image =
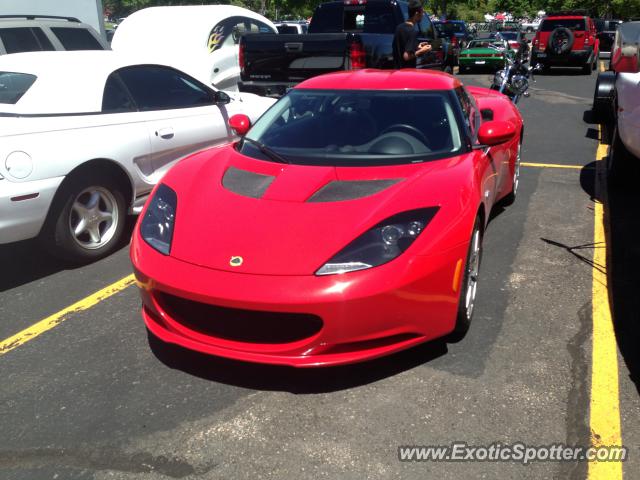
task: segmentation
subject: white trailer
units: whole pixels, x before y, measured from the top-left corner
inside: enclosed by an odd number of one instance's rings
[[[48,15],[55,16],[74,17],[91,26],[106,40],[106,36],[103,19],[104,18],[102,0],[0,0],[0,15]]]

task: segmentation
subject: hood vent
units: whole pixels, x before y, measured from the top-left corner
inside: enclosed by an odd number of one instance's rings
[[[223,176],[222,183],[225,188],[237,194],[248,197],[255,198],[261,198],[264,194],[275,178],[274,176],[260,174],[244,170],[238,169],[234,167],[229,167]]]
[[[385,180],[344,181],[332,181],[313,194],[308,200],[308,202],[332,202],[352,200],[369,196],[382,191],[400,181],[402,179],[389,179]]]

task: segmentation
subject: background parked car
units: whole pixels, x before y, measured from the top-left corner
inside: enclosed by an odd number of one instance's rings
[[[498,39],[497,40],[485,39],[483,40],[474,40],[469,43],[466,48],[461,51],[459,69],[460,73],[465,73],[472,70],[487,69],[494,71],[504,68],[506,55],[514,56],[514,52],[506,41]]]
[[[546,72],[553,66],[565,67],[582,67],[583,73],[589,74],[596,69],[599,52],[599,45],[593,20],[583,11],[570,11],[566,12],[549,13],[543,20],[533,41],[531,64],[535,65],[539,63]]]
[[[387,0],[343,0],[320,3],[312,16],[308,35],[282,35],[244,36],[240,42],[240,57],[241,79],[239,89],[243,91],[278,97],[303,80],[323,74],[337,71],[369,68],[388,69],[395,68],[393,56],[393,40],[396,26],[408,19],[408,5],[406,1],[391,2]],[[420,23],[416,27],[419,41],[430,41],[432,50],[418,59],[416,68],[439,69],[451,72],[456,60],[451,52],[449,38],[439,36],[428,16],[424,15]]]
[[[468,29],[465,21],[453,20],[448,21],[439,21],[433,22],[435,28],[437,29],[438,33],[451,39],[455,38],[457,42],[462,47],[471,40],[475,38],[475,35]]]
[[[600,58],[609,58],[614,40],[616,31],[618,27],[622,22],[621,20],[613,20],[595,19],[594,22],[596,27],[597,35],[600,45]]]
[[[0,244],[39,236],[46,247],[59,256],[76,261],[88,261],[108,254],[117,245],[122,234],[127,213],[139,211],[152,187],[177,160],[205,147],[229,142],[234,136],[226,121],[231,115],[241,112],[255,119],[274,101],[252,95],[228,94],[210,88],[186,74],[166,65],[153,65],[112,52],[41,52],[0,56],[0,212]]]
[[[4,16],[0,18],[0,55],[21,52],[67,50],[106,50],[110,47],[95,30],[89,25],[81,22],[74,17],[24,16],[17,15],[15,16]]]
[[[640,164],[640,39],[640,21],[620,24],[616,32],[611,54],[610,70],[599,73],[594,94],[593,111],[597,120],[607,125],[613,152],[610,156],[609,166],[613,178],[620,177],[620,173],[632,161],[636,167]],[[617,164],[611,162],[615,157]]]
[[[226,90],[236,90],[240,74],[238,59],[238,45],[240,37],[244,34],[263,33],[277,33],[275,25],[263,16],[246,9],[230,5],[206,5],[204,6],[168,6],[147,8],[135,12],[127,17],[117,28],[112,41],[112,49],[129,53],[143,54],[149,58],[157,58],[163,63],[168,63],[191,75],[207,85]]]

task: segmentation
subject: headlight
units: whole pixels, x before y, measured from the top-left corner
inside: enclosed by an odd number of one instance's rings
[[[173,235],[177,202],[177,197],[175,192],[170,188],[161,183],[157,188],[153,197],[150,202],[140,226],[140,232],[143,239],[152,247],[165,255],[169,254]]]
[[[381,265],[390,261],[397,257],[407,249],[423,231],[439,209],[439,206],[408,211],[391,217],[378,224],[353,241],[318,270],[315,275],[324,275],[337,274],[366,269]]]

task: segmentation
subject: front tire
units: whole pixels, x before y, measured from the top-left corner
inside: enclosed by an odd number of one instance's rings
[[[123,189],[116,183],[94,174],[78,176],[69,180],[56,195],[40,237],[45,247],[55,256],[74,263],[86,263],[97,260],[111,253],[119,244],[123,234],[126,221],[126,203]]]
[[[461,283],[458,310],[455,327],[452,333],[454,339],[460,339],[466,334],[470,326],[474,311],[477,291],[479,271],[481,262],[482,254],[483,224],[480,216],[478,215],[475,220],[470,241],[466,262],[464,269],[464,275]]]
[[[504,197],[503,202],[506,205],[510,205],[514,203],[516,198],[519,185],[520,168],[521,156],[521,143],[519,140],[517,147],[517,151],[514,168],[514,172],[512,182],[512,188],[509,194]]]

